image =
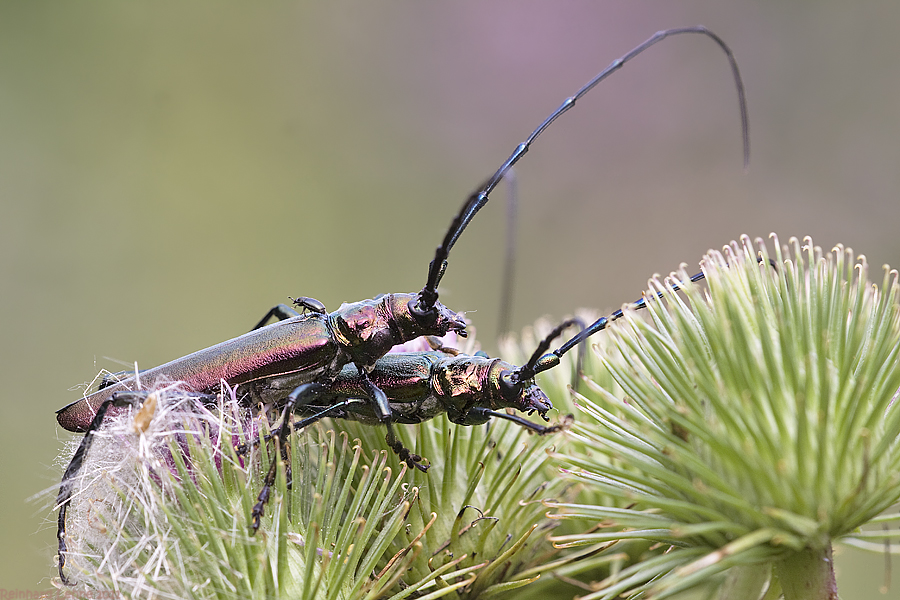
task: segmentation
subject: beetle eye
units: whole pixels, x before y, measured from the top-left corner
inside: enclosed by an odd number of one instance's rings
[[[509,370],[505,370],[500,373],[499,381],[500,383],[500,393],[502,397],[508,401],[513,401],[517,399],[520,391],[517,383],[513,379],[512,375]]]
[[[437,312],[433,306],[425,309],[420,309],[419,306],[418,296],[408,302],[407,306],[411,314],[419,325],[430,328],[434,325],[437,319]]]

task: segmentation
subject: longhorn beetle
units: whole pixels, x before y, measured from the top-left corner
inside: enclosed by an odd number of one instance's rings
[[[443,335],[451,331],[465,336],[465,320],[438,302],[438,286],[446,270],[450,251],[475,214],[486,204],[492,191],[522,157],[541,133],[594,87],[640,53],[669,36],[692,33],[704,35],[717,43],[728,59],[737,89],[741,115],[745,166],[750,158],[747,116],[742,80],[732,52],[722,39],[703,26],[663,30],[612,63],[559,106],[520,144],[500,167],[464,204],[450,225],[429,266],[425,287],[417,294],[389,294],[347,305],[330,314],[318,300],[302,297],[293,301],[306,315],[282,304],[273,308],[251,332],[141,373],[141,384],[149,386],[164,379],[182,381],[201,397],[218,389],[221,381],[236,387],[252,401],[272,405],[307,394],[303,390],[327,389],[335,383],[345,366],[352,364],[374,420],[387,426],[387,442],[406,463],[424,470],[421,459],[404,448],[393,433],[393,409],[386,395],[368,376],[393,345],[425,335]],[[65,541],[64,536],[65,505],[71,496],[72,480],[89,445],[92,431],[101,424],[105,410],[135,392],[139,379],[134,375],[115,381],[105,380],[97,391],[57,411],[58,424],[71,431],[85,432],[85,438],[63,477],[59,495],[59,571],[64,584]],[[602,318],[565,343],[563,353],[591,334],[605,327],[606,321]],[[281,321],[266,326],[271,317]]]

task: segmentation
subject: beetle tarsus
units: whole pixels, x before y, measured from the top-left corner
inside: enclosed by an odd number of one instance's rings
[[[399,458],[402,462],[406,463],[409,468],[414,468],[418,469],[423,473],[428,471],[431,465],[421,463],[425,459],[421,456],[412,452],[403,446],[403,444],[391,432],[386,436],[386,440],[389,446]]]
[[[255,534],[258,529],[259,529],[261,518],[264,514],[265,504],[268,502],[270,493],[270,487],[267,483],[263,488],[257,498],[257,502],[252,509],[251,514],[251,526],[250,531],[251,535]]]

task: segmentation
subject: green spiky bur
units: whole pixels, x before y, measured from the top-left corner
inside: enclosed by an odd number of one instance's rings
[[[600,358],[624,393],[615,395],[596,386],[576,400],[584,412],[578,416],[573,443],[555,457],[576,481],[613,499],[606,506],[587,502],[555,503],[557,517],[606,523],[605,530],[555,537],[558,545],[573,546],[625,539],[646,539],[669,549],[601,582],[585,598],[615,598],[621,593],[666,597],[731,569],[719,598],[757,598],[766,587],[773,565],[777,577],[769,592],[781,586],[787,598],[836,598],[830,559],[832,540],[858,540],[876,535],[858,530],[900,499],[900,408],[895,400],[900,387],[897,273],[886,270],[881,286],[869,284],[865,260],[840,247],[825,255],[808,240],[781,248],[776,237],[772,265],[765,244],[744,238],[721,253],[711,251],[702,262],[708,286],[688,286],[684,297],[671,292],[671,281],[652,280],[653,289],[664,293],[665,301],[650,300],[646,315],[631,313],[611,328]],[[673,279],[687,281],[684,270]]]

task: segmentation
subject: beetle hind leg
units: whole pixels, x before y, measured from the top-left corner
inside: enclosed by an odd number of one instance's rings
[[[388,432],[386,436],[386,441],[389,446],[402,462],[404,462],[410,469],[415,468],[423,472],[427,472],[430,467],[430,465],[421,461],[428,461],[420,455],[414,453],[407,449],[397,437],[393,429],[392,423],[387,423]]]
[[[279,304],[268,311],[264,317],[253,327],[251,331],[259,329],[266,325],[273,318],[280,321],[292,318],[301,315],[295,309],[285,304]]]
[[[421,456],[412,452],[404,446],[397,437],[393,428],[393,412],[385,392],[373,383],[363,369],[359,369],[361,384],[366,389],[366,394],[373,404],[380,421],[386,425],[388,432],[386,436],[386,442],[393,451],[410,469],[415,468],[426,473],[430,465],[422,462],[426,460]]]
[[[126,392],[115,392],[100,404],[92,420],[65,471],[61,481],[56,501],[59,511],[57,523],[57,534],[58,546],[57,565],[61,582],[68,587],[75,584],[64,574],[68,550],[66,540],[66,517],[69,504],[75,490],[76,482],[94,438],[94,434],[103,424],[110,407],[137,406],[144,402],[151,394],[145,391]]]
[[[315,382],[301,385],[290,393],[282,412],[281,423],[276,432],[272,433],[270,437],[276,439],[280,448],[284,449],[284,443],[290,432],[291,422],[290,417],[296,406],[308,404],[318,395],[326,390],[323,384]],[[251,520],[250,531],[251,535],[258,531],[265,507],[269,500],[276,477],[278,458],[273,458],[272,462],[264,480],[264,484],[251,511]],[[348,407],[360,401],[349,399],[331,405],[308,417],[293,423],[294,430],[299,430],[335,413],[342,411]],[[235,450],[240,452],[239,447]]]

